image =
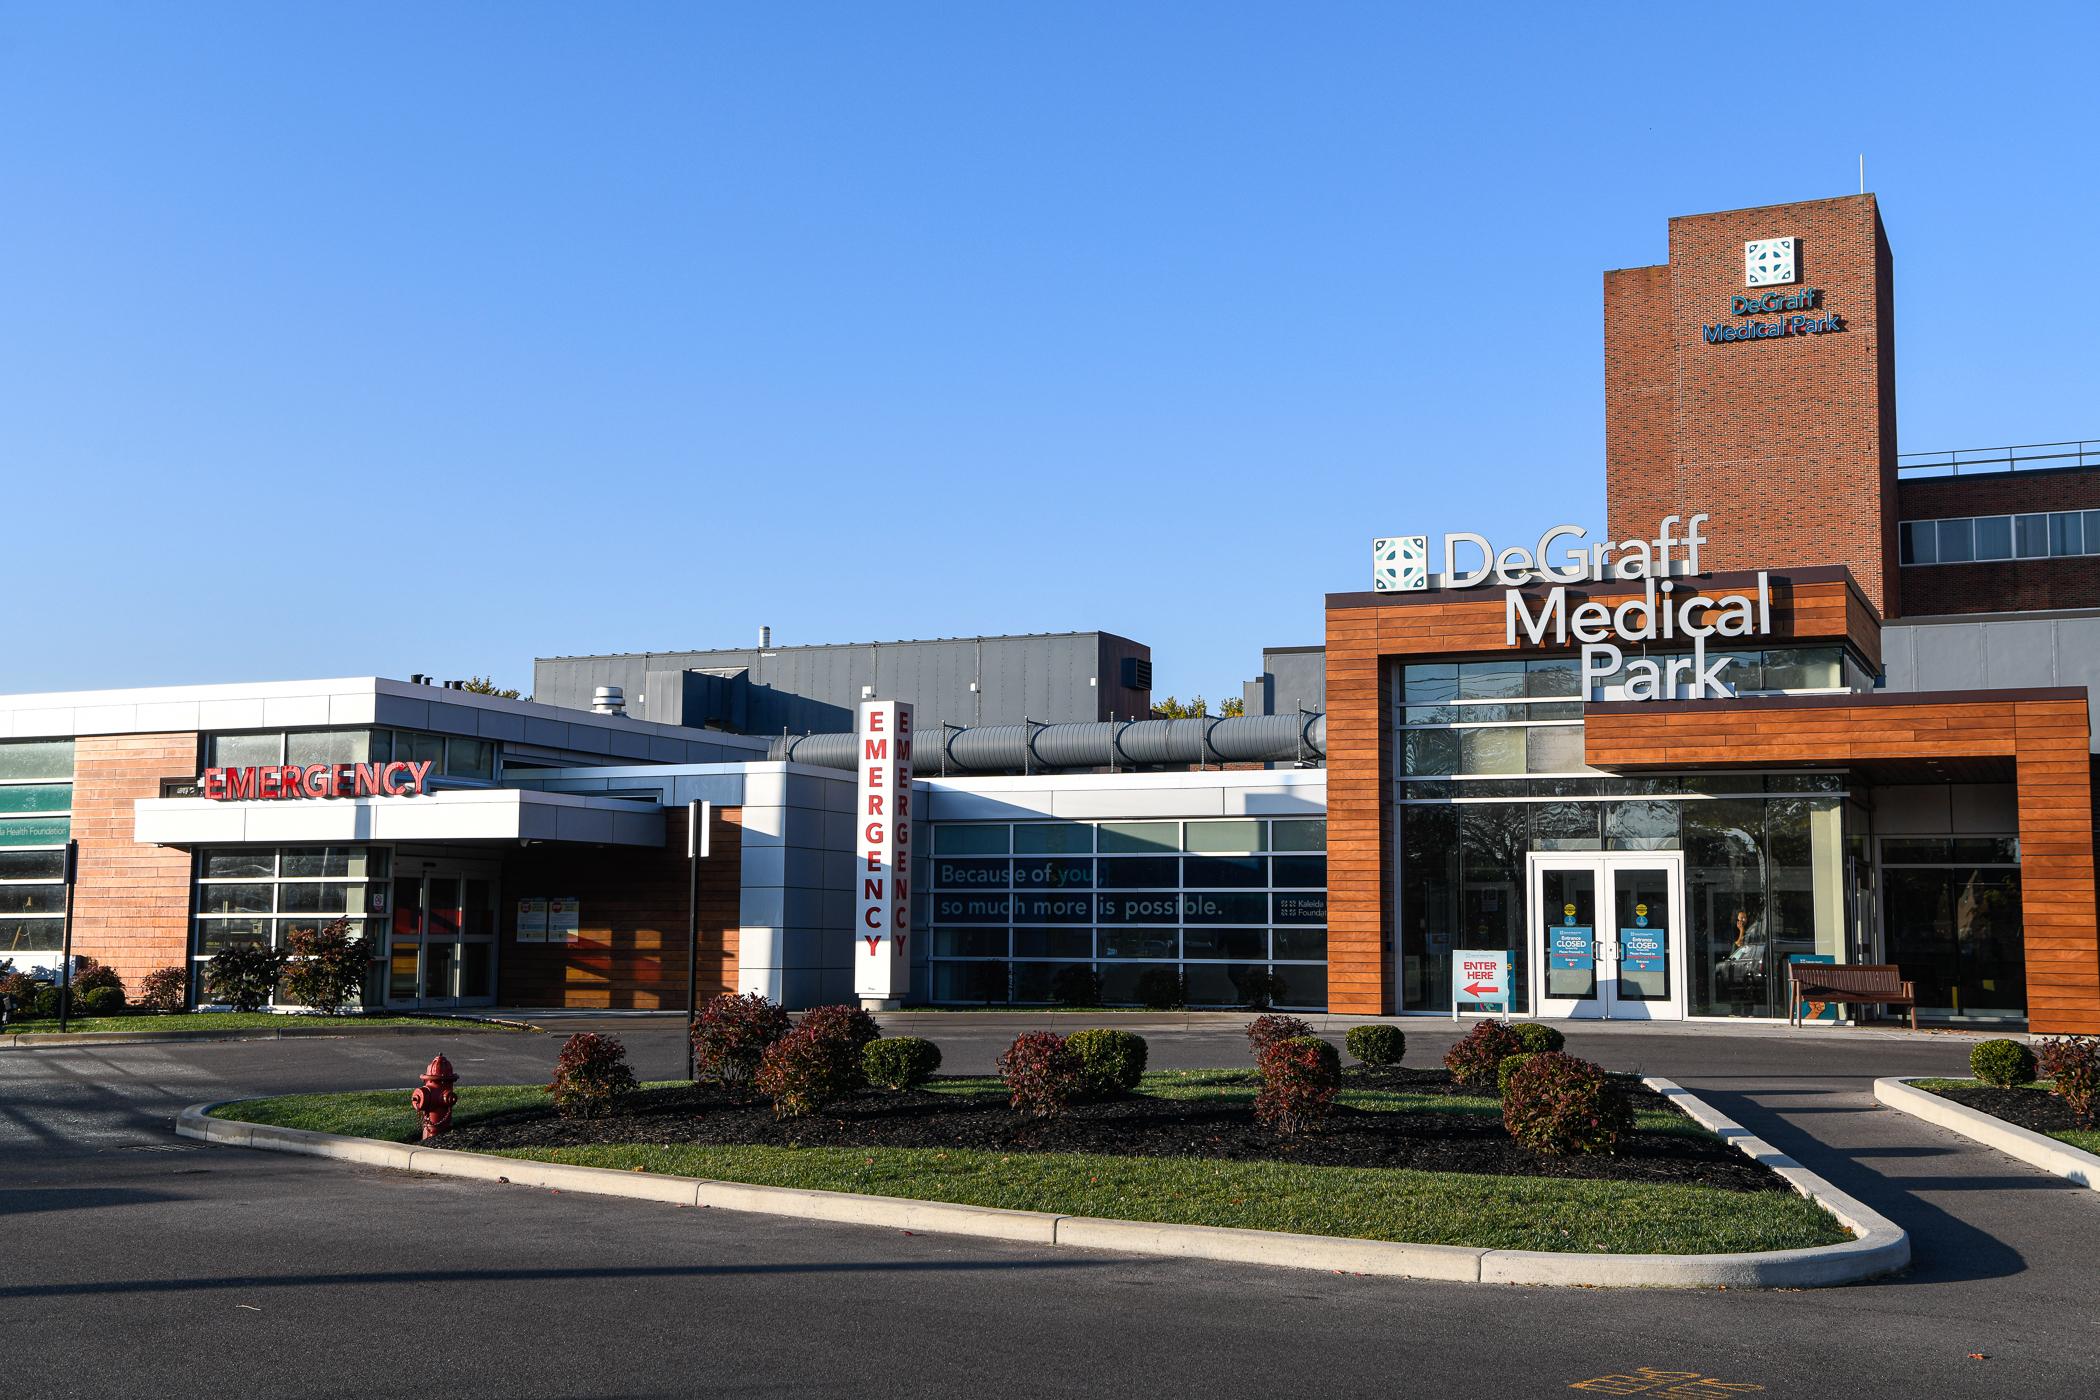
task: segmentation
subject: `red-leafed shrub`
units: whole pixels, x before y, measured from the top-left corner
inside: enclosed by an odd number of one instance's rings
[[[336,919],[315,928],[294,928],[285,940],[290,957],[282,976],[284,988],[294,1002],[328,1015],[338,1014],[348,1005],[359,1000],[370,961],[370,944],[361,936],[352,936],[348,919]]]
[[[138,1004],[145,1009],[156,1012],[180,1012],[184,1008],[187,992],[187,971],[178,965],[155,969],[141,980]]]
[[[1312,1035],[1272,1041],[1261,1050],[1257,1061],[1262,1084],[1254,1108],[1256,1119],[1286,1136],[1315,1130],[1331,1111],[1340,1081],[1340,1059],[1334,1045]]]
[[[29,1019],[35,1016],[38,994],[48,986],[21,972],[8,972],[0,976],[0,1010],[4,1010],[10,1019]]]
[[[559,1055],[554,1077],[547,1087],[558,1111],[565,1117],[593,1117],[612,1111],[637,1085],[627,1064],[625,1047],[617,1038],[591,1033],[576,1033],[565,1042]]]
[[[1547,1155],[1611,1151],[1633,1128],[1632,1111],[1620,1086],[1598,1065],[1561,1052],[1526,1053],[1511,1074],[1502,1100],[1505,1127],[1520,1146]]]
[[[2092,1128],[2095,1123],[2095,1099],[2100,1093],[2100,1036],[2081,1035],[2054,1038],[2042,1043],[2039,1061],[2040,1073],[2053,1080],[2053,1092],[2064,1100],[2080,1128]]]
[[[1484,1019],[1476,1024],[1468,1034],[1453,1045],[1444,1058],[1444,1066],[1462,1085],[1479,1090],[1492,1090],[1496,1087],[1499,1064],[1508,1056],[1525,1052],[1526,1046],[1505,1022]]]
[[[845,1052],[851,1043],[834,1027],[821,1022],[796,1027],[764,1050],[755,1078],[756,1088],[772,1102],[776,1118],[800,1117],[853,1092],[866,1082],[858,1048],[854,1048],[850,1060]]]
[[[117,1003],[120,1009],[126,992],[122,979],[115,971],[88,955],[77,955],[74,960],[74,971],[71,981],[72,996],[77,1001],[82,1001],[91,993],[102,988],[111,988],[117,993]]]
[[[841,1053],[856,1065],[860,1064],[865,1046],[881,1038],[880,1028],[870,1014],[854,1005],[828,1005],[813,1008],[803,1013],[796,1025],[802,1029],[814,1029],[826,1042],[838,1044]]]
[[[1314,1036],[1314,1031],[1310,1024],[1299,1018],[1286,1015],[1269,1014],[1259,1017],[1249,1024],[1245,1033],[1252,1053],[1258,1060],[1263,1051],[1271,1044],[1279,1041]]]
[[[1009,1092],[1011,1107],[1038,1117],[1059,1115],[1084,1089],[1083,1061],[1062,1036],[1049,1032],[1022,1033],[998,1059],[996,1067]]]
[[[788,1033],[791,1023],[785,1010],[758,993],[739,995],[723,993],[704,1002],[691,1030],[696,1079],[715,1083],[735,1093],[743,1093],[755,1076],[766,1048]]]

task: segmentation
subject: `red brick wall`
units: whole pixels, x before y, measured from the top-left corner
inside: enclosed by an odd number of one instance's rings
[[[2100,607],[2100,555],[2058,559],[2038,559],[1908,567],[1903,570],[1906,610],[1911,616]],[[2044,511],[2100,509],[2100,468],[1907,480],[1899,486],[1899,516],[1903,521]]]
[[[1662,514],[1712,514],[1702,566],[1729,571],[1846,563],[1870,601],[1886,616],[1900,612],[1893,558],[1895,517],[1893,349],[1889,318],[1891,266],[1874,198],[1869,194],[1672,219],[1668,266],[1608,272],[1605,281],[1608,515],[1613,537],[1651,537]],[[1743,293],[1743,245],[1747,240],[1790,235],[1797,239],[1798,284],[1822,290],[1816,314],[1838,314],[1847,329],[1820,335],[1708,344],[1700,328],[1749,320],[1731,315],[1729,297]]]
[[[186,849],[137,844],[134,840],[134,799],[158,796],[162,778],[195,779],[199,771],[199,737],[193,732],[82,737],[76,742],[72,832],[80,847],[80,869],[75,894],[74,948],[114,968],[134,993],[142,976],[159,967],[183,965],[188,952],[191,853]]]

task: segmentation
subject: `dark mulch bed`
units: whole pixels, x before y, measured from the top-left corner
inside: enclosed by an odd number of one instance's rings
[[[2067,1104],[2049,1091],[2029,1088],[2000,1089],[1979,1085],[1937,1088],[1935,1092],[1958,1103],[2036,1132],[2046,1134],[2080,1128]]]
[[[1041,1120],[1015,1114],[1002,1095],[867,1092],[799,1120],[777,1121],[766,1102],[737,1102],[716,1089],[675,1086],[637,1093],[618,1115],[589,1120],[564,1120],[548,1109],[513,1110],[453,1129],[444,1144],[465,1151],[599,1144],[714,1145],[956,1149],[1280,1161],[1322,1166],[1410,1168],[1431,1171],[1690,1184],[1742,1191],[1788,1190],[1784,1181],[1717,1140],[1640,1131],[1610,1156],[1543,1157],[1516,1147],[1496,1115],[1453,1112],[1373,1112],[1338,1106],[1322,1132],[1287,1140],[1254,1121],[1250,1102],[1220,1103],[1137,1096],[1075,1106],[1063,1117]],[[1346,1071],[1345,1086],[1434,1094],[1459,1093],[1444,1070]],[[1637,1083],[1628,1089],[1637,1109],[1666,1109],[1665,1101]]]

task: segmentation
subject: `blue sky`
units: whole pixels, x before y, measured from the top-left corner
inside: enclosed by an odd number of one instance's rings
[[[0,462],[9,581],[0,691],[415,671],[528,685],[533,655],[747,644],[763,622],[788,643],[1101,628],[1150,643],[1160,692],[1232,694],[1270,646],[1318,642],[1323,593],[1366,587],[1374,534],[1471,528],[1514,543],[1563,518],[1602,525],[1601,270],[1662,260],[1669,215],[1854,192],[1861,150],[1897,253],[1899,415],[1905,451],[2100,436],[2100,355],[2085,306],[2100,185],[2090,74],[2100,8],[1829,7],[1799,34],[1760,34],[1742,6],[288,5],[0,4]]]

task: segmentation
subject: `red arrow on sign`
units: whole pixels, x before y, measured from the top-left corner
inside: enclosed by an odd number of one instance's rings
[[[1485,994],[1499,994],[1499,987],[1493,984],[1480,984],[1476,982],[1468,985],[1464,989],[1469,995],[1478,996]]]

